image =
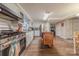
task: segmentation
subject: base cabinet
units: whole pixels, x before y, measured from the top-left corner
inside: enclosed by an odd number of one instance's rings
[[[53,45],[53,41],[54,37],[53,33],[49,32],[43,32],[42,35],[42,44],[45,45],[49,45],[47,46],[52,47]]]

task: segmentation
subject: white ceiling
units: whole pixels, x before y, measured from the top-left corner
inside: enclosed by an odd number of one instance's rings
[[[51,21],[49,22],[54,22],[52,23],[57,22],[65,18],[70,16],[75,15],[78,13],[79,13],[79,4],[75,3],[77,4],[73,4],[69,3],[71,4],[63,3],[34,3],[36,4],[32,3],[21,3],[20,5],[23,7],[30,16],[32,19],[36,21],[37,20],[38,21],[42,21],[44,16],[44,12],[53,12],[53,14],[48,17],[50,18],[47,18]]]

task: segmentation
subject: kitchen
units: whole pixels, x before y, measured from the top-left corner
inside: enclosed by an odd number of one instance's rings
[[[26,3],[1,3],[0,6],[0,56],[52,56],[56,55],[54,56],[73,55],[79,55],[79,52],[78,47],[79,43],[78,38],[79,40],[79,29],[78,24],[79,26],[79,19],[78,21],[79,17],[78,9],[79,4],[77,4],[71,3],[73,4],[67,3],[68,4],[60,3],[52,3],[48,4],[50,3],[45,4],[41,3],[39,4],[35,3],[37,4],[29,3],[30,4]],[[70,8],[71,7],[73,8]]]
[[[27,45],[26,43],[27,41],[26,36],[26,32],[28,29],[29,28],[24,29],[24,24],[25,26],[24,20],[24,16],[23,11],[19,6],[18,4],[10,4],[4,3],[6,4],[0,4],[0,56],[16,56],[21,55],[23,51],[29,43]],[[27,26],[30,22],[28,19],[30,18],[27,18],[28,24],[27,22]],[[29,33],[31,32],[27,33],[28,37],[30,34]],[[31,36],[32,38],[32,33]],[[32,31],[31,29],[30,31]]]

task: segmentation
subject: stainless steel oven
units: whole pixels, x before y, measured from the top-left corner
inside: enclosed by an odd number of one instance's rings
[[[9,56],[9,51],[11,46],[8,46],[8,47],[2,50],[2,56]]]
[[[26,47],[26,38],[23,34],[20,40],[20,51],[19,55],[21,55],[21,54],[24,50]]]
[[[1,45],[1,56],[9,56],[9,51],[11,47],[11,45],[6,43],[2,44]]]

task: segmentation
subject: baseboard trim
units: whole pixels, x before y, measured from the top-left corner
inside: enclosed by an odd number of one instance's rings
[[[35,37],[42,37],[40,36],[33,36],[33,39],[35,39]]]
[[[67,39],[69,38],[65,39],[59,36],[55,36],[57,37],[64,41],[68,43],[71,43],[67,41],[72,40],[74,40],[72,39]],[[72,41],[70,42],[74,43]]]

